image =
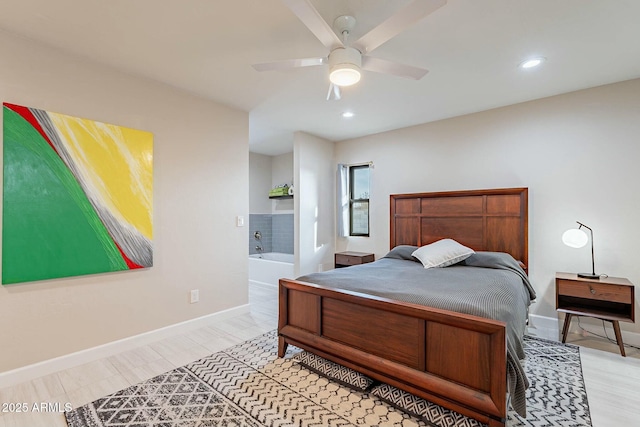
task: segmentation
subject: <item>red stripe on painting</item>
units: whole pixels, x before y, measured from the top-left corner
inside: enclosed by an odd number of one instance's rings
[[[34,127],[48,143],[55,152],[59,155],[59,154],[55,147],[38,122],[36,118],[32,113],[28,107],[26,107],[8,103],[3,103],[3,106],[7,107],[18,114],[22,117]]]
[[[114,241],[114,243],[118,249],[122,256],[129,269],[137,269],[144,268],[144,267],[130,260],[126,255],[118,244]]]

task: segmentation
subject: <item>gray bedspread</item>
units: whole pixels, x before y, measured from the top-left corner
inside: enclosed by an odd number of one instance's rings
[[[507,352],[508,386],[513,408],[522,416],[526,415],[525,391],[529,382],[519,361],[524,358],[522,337],[525,331],[528,307],[536,295],[525,273],[511,256],[505,253],[478,252],[462,262],[449,267],[424,269],[420,262],[409,255],[416,247],[400,246],[395,248],[386,256],[376,262],[302,276],[297,279],[335,289],[342,289],[372,295],[504,321],[507,325]]]

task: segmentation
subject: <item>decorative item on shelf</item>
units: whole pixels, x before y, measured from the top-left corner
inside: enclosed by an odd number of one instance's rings
[[[591,244],[592,266],[592,273],[578,273],[577,276],[582,278],[599,279],[601,275],[595,273],[594,253],[593,238],[593,232],[591,228],[576,220],[580,227],[565,231],[562,236],[563,243],[568,246],[574,248],[581,248],[586,245],[589,239],[584,230],[582,230],[583,227],[589,230],[591,235]]]
[[[275,187],[269,191],[269,198],[289,198],[293,197],[292,192],[290,194],[290,189],[293,188],[286,184],[282,184]]]

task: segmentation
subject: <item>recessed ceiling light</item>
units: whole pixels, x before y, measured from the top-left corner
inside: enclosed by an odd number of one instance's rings
[[[342,113],[342,117],[345,118],[352,118],[354,115],[354,113],[350,111],[346,111]]]
[[[546,61],[546,58],[542,57],[535,57],[537,58],[532,58],[524,61],[519,64],[519,67],[523,69],[529,69],[534,68],[540,65],[545,61]]]

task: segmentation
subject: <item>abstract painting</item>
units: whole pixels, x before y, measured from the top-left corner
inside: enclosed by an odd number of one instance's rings
[[[3,173],[2,283],[7,284],[150,267],[153,263],[152,233],[153,177],[153,135],[147,132],[12,104],[3,103]]]

